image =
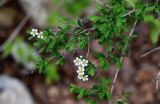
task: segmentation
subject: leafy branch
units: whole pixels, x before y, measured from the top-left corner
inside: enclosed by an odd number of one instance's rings
[[[116,71],[111,85],[111,79],[102,78],[103,76],[97,76],[101,78],[100,79],[97,84],[93,85],[92,87],[87,89],[78,87],[75,85],[71,85],[70,91],[76,94],[78,98],[82,98],[89,104],[97,104],[101,102],[112,101],[112,96],[115,86],[115,85],[123,59],[123,57],[127,55],[127,48],[132,37],[138,20],[140,23],[149,14],[153,14],[159,10],[159,5],[152,3],[145,4],[144,2],[140,1],[134,2],[126,0],[111,0],[108,5],[98,0],[95,1],[102,5],[98,9],[98,14],[96,15],[89,16],[87,21],[92,25],[88,28],[86,28],[86,24],[83,20],[73,21],[69,19],[64,19],[65,21],[64,26],[56,26],[56,31],[53,31],[47,27],[44,31],[40,31],[36,29],[32,29],[29,33],[30,35],[29,39],[33,41],[33,45],[40,51],[43,56],[43,58],[38,65],[40,72],[45,72],[45,69],[49,63],[53,63],[57,66],[63,66],[65,62],[65,57],[63,53],[73,54],[73,61],[77,69],[77,79],[84,81],[92,80],[92,78],[96,73],[96,69],[98,69],[102,72],[107,70],[111,64],[114,64],[116,68]],[[103,52],[90,51],[90,41],[97,40],[99,45],[105,50]],[[84,51],[87,50],[86,56],[82,56],[80,55],[76,56],[72,53],[75,53],[76,49],[80,49]],[[88,56],[92,56],[98,61],[97,65],[93,65],[93,60],[88,60]],[[129,2],[131,6],[127,6]],[[131,30],[130,30],[129,26],[132,26]]]

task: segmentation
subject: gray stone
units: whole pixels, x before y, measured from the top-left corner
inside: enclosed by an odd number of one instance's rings
[[[34,104],[33,100],[28,90],[22,82],[15,78],[10,77],[5,75],[1,75],[0,78],[0,104]]]

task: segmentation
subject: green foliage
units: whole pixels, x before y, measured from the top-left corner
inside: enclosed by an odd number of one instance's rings
[[[96,68],[94,64],[90,64],[86,67],[87,75],[94,76],[94,72]]]
[[[37,52],[28,44],[26,43],[25,42],[21,37],[17,37],[16,39],[11,42],[7,43],[4,47],[3,52],[3,57],[7,57],[8,55],[12,55],[18,63],[22,64],[23,65],[28,69],[28,68],[33,70],[36,68],[37,68],[38,72],[46,74],[45,75],[46,83],[50,84],[52,82],[58,80],[59,77],[58,74],[56,66],[50,63],[43,58],[41,59]]]
[[[108,79],[101,78],[98,82],[98,84],[93,86],[92,87],[88,89],[77,87],[77,86],[72,84],[69,89],[70,92],[77,94],[77,98],[79,99],[83,99],[81,98],[86,99],[84,100],[88,103],[86,104],[98,104],[100,102],[111,99],[112,97],[109,91],[109,87],[108,87],[111,81],[112,80]]]
[[[39,73],[43,73],[45,75],[45,79],[47,84],[51,84],[53,81],[57,81],[59,78],[59,76],[57,70],[56,65],[49,63],[49,60],[48,60],[44,58],[40,58],[38,62],[37,63],[37,70]]]
[[[86,8],[89,3],[89,0],[64,0],[64,6],[66,10],[70,13],[74,15],[78,15]]]
[[[49,26],[58,25],[62,25],[61,19],[62,21],[63,16],[68,17],[73,17],[72,19],[76,17],[79,17],[86,9],[90,4],[90,0],[52,0],[52,2],[51,2],[53,6],[52,5],[53,9],[52,7],[51,10],[49,12],[48,20],[48,24]],[[61,8],[62,8],[63,6],[63,9],[58,9]]]
[[[59,75],[57,71],[56,65],[52,64],[49,64],[46,71],[45,76],[45,77],[47,84],[51,84],[53,81],[57,81],[59,79]]]
[[[61,6],[63,6],[67,12],[71,14],[72,15],[78,15],[82,13],[85,8],[89,5],[89,1],[91,0],[52,0],[54,4],[55,3],[60,4],[61,2]]]
[[[56,11],[52,11],[49,13],[48,20],[48,24],[49,26],[53,26],[53,24],[58,24],[59,22],[60,20],[61,22],[61,18],[62,16]]]
[[[8,55],[12,55],[17,62],[24,65],[25,66],[29,68],[34,69],[36,66],[36,64],[39,58],[39,56],[31,46],[26,43],[25,43],[23,39],[19,37],[18,36],[15,40],[6,44],[5,45],[3,49],[3,57],[7,57]]]
[[[87,16],[91,24],[90,28],[86,28],[87,26],[83,20],[74,21],[67,19],[68,18],[63,19],[64,25],[59,26],[55,27],[56,32],[47,28],[43,31],[44,39],[38,39],[32,36],[28,39],[33,39],[33,45],[40,51],[44,58],[43,57],[38,66],[41,72],[45,72],[50,63],[54,63],[55,67],[63,66],[65,62],[65,58],[63,54],[65,52],[73,55],[76,49],[88,50],[87,53],[95,57],[98,61],[98,65],[94,65],[91,60],[85,70],[85,74],[89,75],[89,78],[95,75],[96,69],[100,69],[102,71],[106,71],[110,64],[114,64],[119,71],[121,64],[121,57],[127,55],[127,47],[130,41],[133,37],[131,36],[134,29],[135,21],[139,22],[144,21],[150,25],[151,23],[151,38],[154,43],[158,42],[159,23],[159,20],[155,19],[156,15],[155,14],[159,12],[160,8],[159,4],[150,2],[146,3],[144,1],[132,0],[109,0],[108,3],[109,6],[104,6],[98,7],[97,11],[97,15]],[[111,81],[110,79],[106,79],[100,78],[97,84],[94,85],[90,88],[81,88],[74,85],[70,85],[70,91],[76,94],[78,99],[83,99],[89,104],[97,104],[106,100],[113,99],[109,90],[109,86]],[[71,1],[65,1],[66,5],[69,5],[66,10],[71,10],[72,13],[75,13],[75,8],[83,8],[88,2],[84,0],[78,1],[73,1],[76,5],[72,5]],[[95,54],[92,54],[89,51],[89,42],[93,40],[98,40],[98,44],[104,48],[104,52],[100,53],[97,53],[93,51],[91,52]],[[125,101],[118,101],[117,104],[123,104]],[[80,12],[80,10],[76,9],[77,10]]]
[[[101,53],[95,53],[94,57],[95,56],[98,60],[99,62],[99,66],[101,70],[108,69],[108,61],[106,59],[105,55]]]
[[[159,30],[160,25],[160,21],[157,19],[156,19],[152,16],[147,16],[145,17],[144,18],[144,22],[148,24],[149,24],[150,34],[150,38],[152,42],[152,43],[156,44],[157,43],[159,39],[160,29]]]

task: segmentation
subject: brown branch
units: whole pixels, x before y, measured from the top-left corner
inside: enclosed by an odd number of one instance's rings
[[[112,96],[115,86],[115,85],[119,72],[120,69],[116,69],[116,74],[115,72],[114,78],[112,83],[111,90],[110,91]],[[137,19],[134,23],[134,24],[129,34],[129,37],[132,36],[133,33],[135,29],[137,23]],[[124,54],[125,53],[121,53],[123,54],[120,60],[121,64],[122,63],[124,56],[123,58]],[[109,104],[111,103],[111,99],[109,102]],[[127,45],[124,47],[127,48]]]
[[[160,47],[156,47],[158,48],[155,48],[149,51],[142,55],[141,54],[141,58],[142,58],[156,51],[160,50]]]
[[[125,17],[133,13],[134,11],[135,13],[135,9],[134,9],[130,11],[124,15],[122,16]]]
[[[87,55],[87,59],[89,57],[90,49],[90,42],[89,33],[88,35],[88,46]]]
[[[5,43],[0,46],[0,51],[2,51],[5,45],[10,42],[18,35],[20,31],[24,26],[26,24],[30,17],[28,14],[27,17],[26,15],[20,23],[11,34],[9,38],[5,41]]]
[[[80,34],[84,33],[88,31],[89,32],[94,30],[94,28],[90,28],[86,29],[83,29],[85,30],[79,33]]]
[[[157,75],[156,82],[156,90],[160,89],[159,88],[159,82],[160,74],[160,70]]]

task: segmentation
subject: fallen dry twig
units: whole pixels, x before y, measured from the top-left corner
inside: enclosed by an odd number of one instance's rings
[[[158,48],[155,48],[149,51],[142,55],[141,54],[141,58],[142,58],[149,55],[150,54],[156,51],[160,50],[160,47],[156,47]]]
[[[114,78],[112,84],[110,93],[111,92],[111,94],[113,94],[113,91],[115,87],[115,85],[118,75],[120,69],[116,69],[116,72],[114,76]],[[137,20],[134,22],[134,24],[129,34],[129,36],[132,36],[133,32],[134,32],[137,23]],[[124,57],[123,57],[123,54],[120,61],[122,63]],[[111,103],[111,101],[109,101],[109,104]],[[127,48],[127,46],[125,46]],[[124,53],[123,53],[124,54]]]
[[[18,35],[20,31],[24,26],[26,24],[30,17],[29,15],[26,15],[16,28],[14,29],[10,36],[5,42],[5,43],[0,46],[0,51],[2,51],[5,45],[10,42]]]

